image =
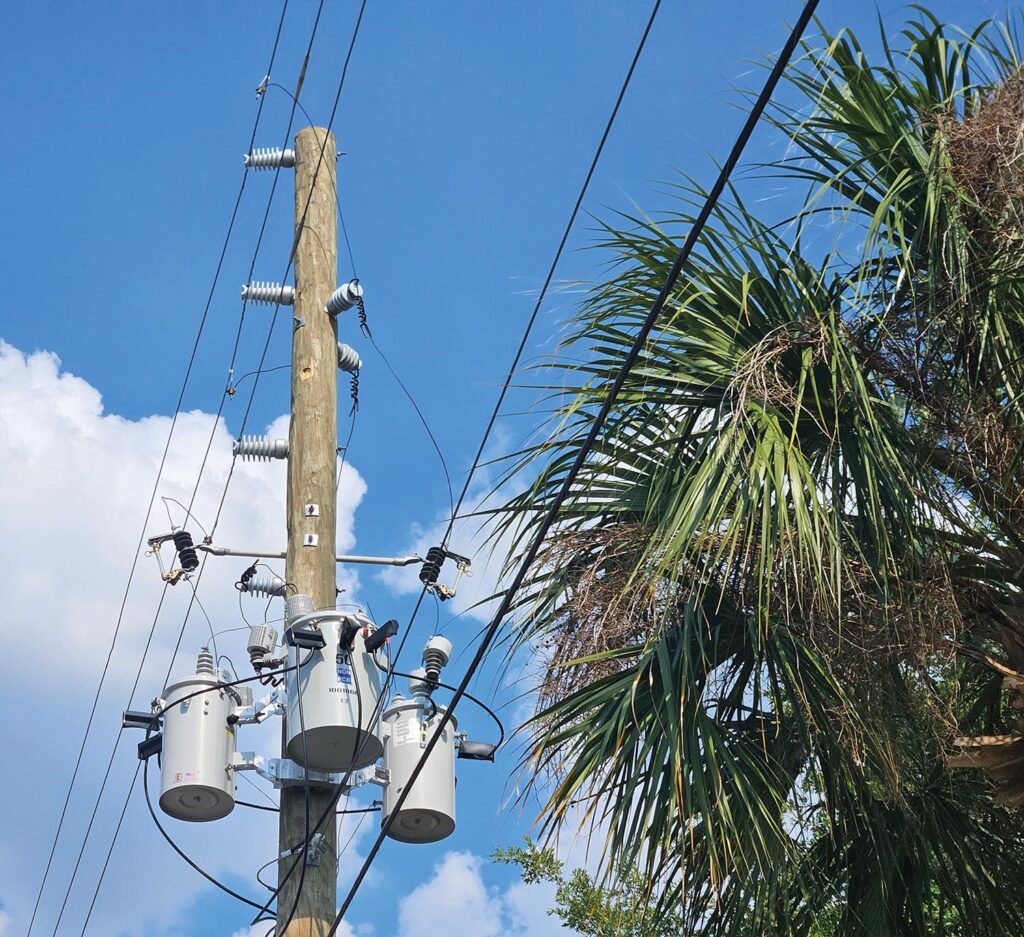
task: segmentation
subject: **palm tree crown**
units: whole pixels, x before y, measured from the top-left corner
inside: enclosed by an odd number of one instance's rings
[[[1013,35],[995,23],[964,35],[921,12],[872,62],[851,34],[823,35],[788,72],[791,105],[777,105],[771,121],[789,139],[786,156],[758,170],[807,190],[799,212],[787,219],[757,218],[736,190],[714,216],[563,509],[506,634],[506,652],[541,647],[545,664],[526,754],[532,777],[551,785],[542,816],[552,830],[581,810],[606,832],[606,864],[642,867],[658,900],[683,908],[689,934],[1017,934],[1023,910],[1024,824],[1005,804],[1024,803],[1024,769],[994,771],[999,790],[981,773],[950,770],[946,758],[958,735],[1011,735],[1020,729],[1016,699],[1000,692],[1024,667],[1024,422],[1019,407],[1024,377],[1024,81]],[[661,219],[633,218],[605,230],[600,246],[614,255],[607,280],[591,291],[574,318],[564,352],[549,364],[561,374],[546,441],[521,453],[512,473],[533,472],[533,485],[501,512],[500,524],[525,539],[557,489],[661,284],[704,193],[687,182],[671,189],[679,207]]]

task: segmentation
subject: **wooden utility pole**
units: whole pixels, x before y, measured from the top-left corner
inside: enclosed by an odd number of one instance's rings
[[[337,148],[334,136],[324,129],[311,127],[298,132],[295,143],[295,221],[296,227],[294,324],[292,346],[291,414],[287,476],[287,542],[286,579],[299,593],[311,596],[317,610],[332,608],[336,605],[336,580],[337,332],[336,320],[324,311],[326,301],[335,288],[337,273],[337,230],[335,182]],[[278,930],[279,937],[323,937],[329,932],[336,911],[337,833],[333,814],[319,828],[325,839],[317,865],[296,868],[281,888],[277,903],[279,927],[292,909],[301,878],[302,886],[294,916],[286,930]],[[305,790],[301,785],[281,788],[279,840],[281,856],[306,840]],[[309,788],[310,829],[329,806],[334,792],[329,788]],[[279,860],[279,878],[283,879],[300,854]],[[308,545],[309,534],[316,538],[316,545]],[[307,505],[317,505],[312,516]]]

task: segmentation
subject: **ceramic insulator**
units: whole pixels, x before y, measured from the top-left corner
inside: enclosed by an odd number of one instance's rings
[[[259,171],[280,168],[292,168],[295,164],[295,153],[292,149],[266,148],[257,148],[252,152],[244,155],[245,168]]]
[[[343,371],[350,373],[358,372],[362,366],[361,360],[357,352],[350,346],[344,343],[338,342],[338,368]]]
[[[245,460],[260,460],[283,459],[288,457],[288,442],[284,439],[274,439],[264,436],[248,436],[244,435],[233,443],[233,454]]]
[[[362,286],[358,283],[353,281],[341,285],[332,293],[325,306],[325,310],[328,314],[335,315],[356,305],[363,294]]]
[[[255,281],[242,286],[241,297],[244,301],[261,304],[278,305],[294,305],[294,287],[289,285],[262,281]]]

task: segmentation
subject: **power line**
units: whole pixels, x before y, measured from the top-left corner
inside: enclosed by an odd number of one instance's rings
[[[211,431],[197,476],[196,482],[193,488],[188,507],[186,509],[186,514],[190,516],[195,504],[202,478],[212,447],[212,445],[226,401],[232,394],[228,392],[231,390],[231,380],[238,351],[242,329],[243,328],[248,299],[243,302],[239,321],[239,325],[237,329],[228,372],[229,379],[221,398]],[[272,204],[277,182],[280,172],[280,167],[276,167],[274,174],[274,181],[269,195],[260,230],[250,267],[249,274],[249,278],[251,281],[252,275],[264,235]],[[201,581],[206,562],[207,557],[204,557],[203,564],[198,574],[194,584],[190,583],[193,587],[193,593],[186,610],[184,618],[175,649],[168,670],[167,677],[165,677],[165,685],[169,677],[170,673],[173,668],[173,661],[177,654],[184,631],[194,603],[198,603],[198,597],[196,594],[196,589]],[[321,0],[314,21],[303,62],[297,82],[296,94],[301,93],[301,89],[305,76],[309,61],[311,51],[317,32],[325,0]],[[75,880],[76,875],[80,864],[82,852],[84,852],[92,826],[91,821],[89,827],[86,832],[86,836],[83,842],[76,865],[63,900],[62,909],[66,904]],[[285,13],[287,8],[287,0],[286,0],[278,26],[278,30],[275,39],[274,49],[270,64],[268,68],[267,74],[269,74],[275,57],[279,41]],[[260,102],[258,112],[257,121],[254,126],[249,145],[249,150],[251,153],[255,140],[256,135],[258,128],[258,120],[263,108],[265,96],[260,94]],[[108,764],[107,770],[93,809],[93,817],[94,817],[105,789],[107,778],[109,777],[110,765]],[[285,136],[285,145],[290,137],[292,124],[294,120],[295,106],[293,105],[289,117],[288,125]],[[148,650],[149,643],[140,663],[136,677],[135,685],[137,688],[138,680],[144,666]],[[222,266],[227,244],[225,243],[217,270],[218,277]],[[229,474],[221,500],[221,508],[226,497],[227,487],[230,483],[231,478]],[[104,865],[96,891],[97,895],[100,886],[101,886],[106,869],[106,865]],[[207,307],[204,313],[204,322],[212,300],[213,290],[211,289],[210,297],[207,303]],[[254,381],[253,390],[249,402],[251,408],[252,396],[254,395],[259,376],[258,372]],[[110,846],[111,852],[120,828],[120,824],[114,834],[114,839]],[[154,499],[159,481],[158,475],[157,483],[154,487],[153,499],[151,497],[151,506]],[[232,226],[238,209],[238,201],[236,201],[235,212],[232,217]],[[141,549],[141,543],[145,536],[145,527],[141,536],[139,546]],[[248,170],[243,176],[243,189],[245,182],[248,177]],[[115,742],[114,747],[115,752],[120,736],[120,732],[118,738]],[[165,449],[164,457],[166,460],[167,449]],[[169,449],[170,439],[169,437],[167,446]],[[129,698],[129,709],[132,701]],[[277,308],[275,308],[275,317],[276,319]],[[270,331],[273,332],[273,322]],[[262,368],[263,361],[261,360],[260,367]],[[234,458],[233,456],[232,469],[234,465]],[[193,360],[195,353],[195,348],[193,351]],[[266,345],[263,353],[266,354]],[[159,609],[158,607],[157,618],[159,615]],[[181,402],[179,399],[179,411]],[[132,698],[134,695],[134,687],[133,689]],[[269,334],[267,344],[269,345]],[[112,751],[111,759],[114,757]],[[155,627],[156,621],[153,622]],[[248,416],[248,408],[246,412]],[[183,388],[182,397],[184,392]]]
[[[191,352],[149,501],[108,651],[83,735],[44,871],[35,900],[26,937],[30,937],[66,817],[71,796],[80,770],[84,752],[119,634],[129,594],[149,520],[193,367],[212,303],[239,210],[247,179],[247,172],[243,177],[236,198]],[[284,0],[267,69],[269,75],[275,61],[289,0]],[[257,110],[250,141],[250,151],[254,142],[263,110],[263,101],[261,97]]]
[[[661,0],[656,0],[633,56],[581,186],[542,286],[490,417],[441,541],[442,547],[448,546],[455,524],[488,441],[524,352],[569,237],[610,134],[661,5]],[[396,664],[403,650],[427,591],[424,584],[395,655]]]
[[[818,5],[819,0],[807,0],[801,14],[762,89],[683,244],[660,292],[637,334],[560,488],[548,509],[509,587],[504,591],[502,599],[459,686],[393,807],[339,910],[328,936],[335,934],[390,829],[431,753],[448,724],[457,705],[465,693],[537,555],[595,442],[627,378],[656,324],[664,306],[718,201],[756,126]]]

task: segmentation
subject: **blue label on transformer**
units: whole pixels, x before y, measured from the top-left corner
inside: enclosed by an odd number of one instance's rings
[[[351,667],[346,664],[339,664],[337,666],[337,675],[339,682],[350,686],[352,682],[352,672]]]

